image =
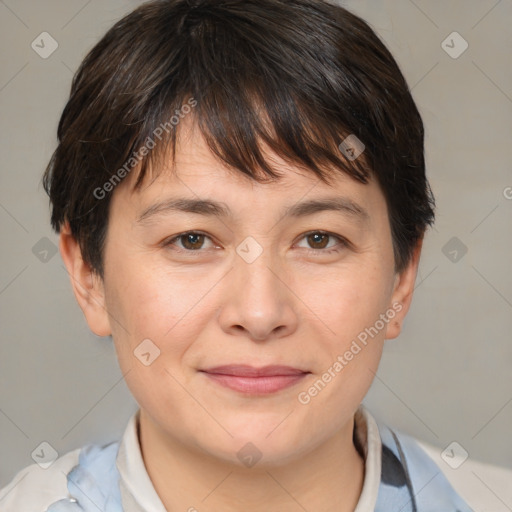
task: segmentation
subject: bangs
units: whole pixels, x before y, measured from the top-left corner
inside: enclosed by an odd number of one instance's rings
[[[268,147],[288,163],[315,174],[328,184],[336,169],[363,183],[367,183],[372,166],[366,153],[355,159],[347,159],[338,146],[351,134],[363,139],[361,117],[355,114],[362,106],[354,104],[356,96],[342,80],[333,76],[332,67],[337,49],[333,47],[329,65],[318,61],[317,54],[326,52],[325,44],[316,51],[310,40],[307,50],[302,36],[285,26],[273,26],[272,19],[256,21],[267,23],[268,29],[274,33],[274,44],[270,44],[267,39],[252,27],[250,11],[235,20],[216,17],[214,11],[198,8],[184,18],[179,28],[187,44],[179,48],[166,48],[166,38],[162,39],[159,53],[161,59],[152,59],[160,74],[154,77],[151,96],[140,107],[140,119],[145,120],[129,151],[137,151],[158,129],[172,118],[191,116],[210,149],[223,163],[261,183],[280,177],[264,157],[263,146]],[[175,162],[178,121],[169,131],[165,130],[152,149],[142,161],[135,188],[140,187],[149,166],[155,177],[165,165]],[[329,81],[334,94],[325,94]],[[279,48],[274,47],[277,36],[281,38]],[[333,97],[346,105],[333,104]],[[196,105],[187,109],[192,99]],[[233,47],[237,51],[225,51]]]
[[[366,164],[363,154],[356,160],[348,160],[340,149],[340,143],[353,133],[349,130],[327,123],[306,110],[307,106],[297,104],[297,100],[287,97],[249,97],[235,105],[220,89],[207,96],[196,93],[184,97],[178,109],[170,108],[171,113],[181,109],[199,97],[193,112],[187,114],[198,129],[211,151],[221,162],[261,183],[274,181],[282,175],[264,158],[265,145],[290,165],[314,173],[319,179],[328,184],[334,181],[333,169],[342,172],[363,183],[367,183],[371,167]],[[149,171],[155,179],[163,168],[174,167],[176,155],[177,138],[180,128],[179,123],[167,134],[157,141],[146,157],[142,159],[134,189],[139,189]],[[169,122],[169,116],[163,116],[157,122],[155,128],[141,134],[134,145],[134,153],[138,151],[151,140],[155,140],[154,133]]]

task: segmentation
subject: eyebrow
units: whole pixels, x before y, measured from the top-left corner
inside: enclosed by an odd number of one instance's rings
[[[222,217],[226,217],[233,216],[230,208],[224,203],[208,199],[176,198],[171,198],[155,204],[145,209],[137,219],[137,224],[146,224],[153,218],[157,216],[174,212],[192,213],[205,216]],[[348,198],[336,196],[320,199],[310,200],[294,204],[286,208],[283,212],[281,218],[286,217],[300,218],[324,211],[335,211],[359,221],[367,222],[371,219],[369,213],[361,206]]]

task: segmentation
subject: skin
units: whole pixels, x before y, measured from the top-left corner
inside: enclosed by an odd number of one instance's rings
[[[70,275],[74,293],[92,331],[99,336],[112,335],[122,373],[140,408],[139,436],[145,465],[155,488],[167,510],[292,512],[297,510],[352,511],[360,498],[365,464],[352,441],[354,413],[368,391],[381,358],[384,341],[398,336],[412,297],[421,248],[420,240],[408,268],[396,275],[386,201],[375,180],[365,185],[339,173],[333,185],[326,185],[312,174],[293,166],[268,151],[265,155],[283,178],[273,183],[259,184],[227,168],[213,156],[188,115],[179,125],[176,167],[160,173],[156,179],[146,179],[142,190],[133,193],[134,171],[113,192],[104,257],[105,273],[102,281],[82,259],[79,247],[66,224],[60,234],[60,251]],[[285,364],[312,372],[297,384],[267,396],[249,396],[220,386],[197,369],[238,362],[254,365]],[[299,403],[298,394],[309,389],[365,329],[396,304],[402,309],[308,404]],[[172,196],[213,199],[225,203],[233,211],[233,217],[219,218],[191,213],[168,212],[139,225],[137,218],[147,207]],[[367,222],[333,211],[318,212],[303,218],[281,217],[281,210],[300,201],[334,196],[348,197],[369,212]],[[148,367],[133,356],[137,345],[149,337],[161,353]],[[236,247],[250,235],[264,250],[251,264],[237,254]],[[254,467],[245,467],[236,454],[247,442],[253,443],[263,456]],[[188,242],[185,236],[166,246],[162,243],[184,232],[199,230],[208,236]],[[311,239],[309,231],[328,231],[349,241],[345,246],[336,237]]]

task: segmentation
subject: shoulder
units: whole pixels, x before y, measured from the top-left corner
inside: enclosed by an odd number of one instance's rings
[[[441,468],[421,446],[416,439],[396,429],[392,429],[381,423],[379,427],[383,446],[382,455],[382,481],[381,492],[386,495],[389,491],[389,486],[400,488],[404,494],[406,489],[412,503],[412,510],[428,512],[440,511],[471,512],[472,508],[453,487]],[[402,481],[397,482],[397,470],[401,466]]]
[[[510,507],[504,504],[512,504],[512,468],[506,468],[486,463],[473,459],[469,453],[466,459],[464,453],[453,453],[464,448],[452,447],[452,443],[443,449],[418,440],[419,445],[440,468],[455,490],[463,496],[474,510],[492,510],[496,512],[510,512]]]
[[[510,484],[512,480],[512,470],[474,460],[460,444],[451,443],[448,447],[440,448],[414,438],[398,430],[393,429],[408,467],[414,492],[417,494],[418,510],[447,510],[469,511],[474,510],[492,510],[498,512],[506,512],[510,510],[504,503],[512,503],[512,490]],[[390,429],[381,428],[381,431],[386,439],[386,444],[391,444],[389,436]]]
[[[23,510],[36,512],[45,511],[48,506],[58,500],[68,497],[67,480],[67,475],[78,462],[81,449],[79,448],[65,454],[58,458],[46,469],[35,463],[20,470],[6,486],[0,490],[0,509],[4,512],[18,512]]]
[[[116,465],[116,458],[120,442],[116,441],[103,445],[89,444],[69,452],[55,460],[50,466],[45,469],[37,464],[30,465],[18,472],[7,486],[0,490],[0,511],[5,512],[13,512],[28,511],[32,512],[63,511],[83,511],[85,506],[88,512],[87,503],[92,503],[106,505],[111,502],[118,503],[119,499],[117,486],[118,476]],[[108,510],[104,507],[100,510]]]

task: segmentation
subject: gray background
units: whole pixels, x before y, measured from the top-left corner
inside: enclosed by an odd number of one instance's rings
[[[512,468],[512,340],[512,273],[510,269],[512,246],[512,147],[511,138],[512,102],[512,2],[508,0],[463,1],[353,0],[342,3],[368,21],[386,43],[401,66],[425,122],[428,174],[438,203],[436,227],[426,237],[413,304],[400,339],[387,341],[381,366],[365,403],[377,418],[442,449],[455,440],[467,450],[472,458]],[[39,180],[56,143],[56,126],[69,92],[71,78],[86,52],[116,20],[142,2],[133,0],[61,1],[0,0],[0,44],[1,171],[0,206],[2,264],[0,272],[1,343],[0,348],[0,488],[21,468],[32,463],[31,452],[45,440],[61,454],[89,442],[106,442],[120,437],[130,415],[138,408],[122,378],[111,342],[91,334],[73,295],[60,256],[50,251],[59,241],[50,228],[48,202]],[[58,42],[58,49],[44,60],[30,46],[45,30]],[[455,30],[470,44],[458,58],[452,58],[441,43]],[[447,40],[452,52],[462,49],[460,39]]]

